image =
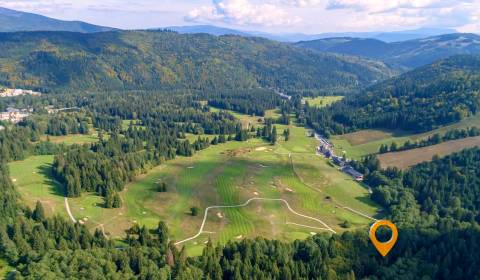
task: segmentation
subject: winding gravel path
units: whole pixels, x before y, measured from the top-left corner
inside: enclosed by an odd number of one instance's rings
[[[64,198],[65,206],[66,210],[69,216],[73,223],[76,223],[77,221],[74,217],[72,213],[68,202],[68,198],[66,197]]]
[[[290,212],[298,216],[316,221],[323,225],[325,229],[333,233],[337,233],[334,230],[321,220],[314,217],[309,216],[301,214],[292,209],[290,205],[286,200],[282,199],[259,198],[251,198],[244,203],[239,205],[221,206],[210,206],[205,209],[204,217],[200,228],[197,234],[189,238],[176,242],[175,245],[178,245],[196,238],[202,234],[206,221],[208,215],[208,211],[211,209],[232,208],[236,208],[245,207],[253,201],[272,201],[281,202],[285,204]]]

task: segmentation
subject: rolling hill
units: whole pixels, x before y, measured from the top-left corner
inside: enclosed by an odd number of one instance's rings
[[[237,89],[276,88],[286,91],[348,92],[389,77],[393,73],[383,63],[359,58],[317,53],[261,38],[249,38],[238,36],[215,36],[204,34],[183,35],[169,31],[120,31],[85,34],[65,32],[34,32],[6,33],[0,34],[0,84],[11,87],[13,86],[49,90],[70,89],[91,90],[147,90],[179,88],[184,89]]]
[[[480,106],[480,55],[461,55],[442,60],[426,66],[422,67],[385,81],[371,87],[356,95],[348,96],[342,100],[323,110],[319,114],[318,110],[311,110],[310,122],[315,124],[323,132],[336,134],[358,129],[373,128],[399,129],[418,133],[428,131],[449,124],[458,122],[467,117],[478,113]]]
[[[82,32],[84,33],[101,32],[113,30],[113,28],[99,26],[79,21],[67,21],[59,20],[35,14],[17,11],[0,7],[0,32],[34,31],[59,31]]]
[[[163,29],[172,30],[183,34],[204,33],[218,36],[221,35],[229,35],[252,36],[261,37],[282,42],[288,42],[293,43],[301,41],[308,41],[329,38],[349,37],[358,38],[367,38],[379,40],[386,42],[396,42],[424,38],[446,34],[456,33],[456,30],[452,29],[434,28],[421,28],[413,30],[396,31],[388,32],[350,32],[338,33],[334,32],[328,33],[311,34],[301,33],[270,33],[258,31],[251,31],[239,30],[211,25],[191,25],[189,26],[173,26],[162,28]]]
[[[399,67],[414,68],[428,64],[440,59],[446,58],[453,55],[464,54],[480,54],[480,36],[473,34],[456,33],[425,38],[392,43],[388,43],[375,39],[353,38],[348,37],[342,38],[332,38],[300,42],[294,45],[300,47],[307,48],[323,52],[335,53],[360,56],[375,59],[379,59],[391,65]]]

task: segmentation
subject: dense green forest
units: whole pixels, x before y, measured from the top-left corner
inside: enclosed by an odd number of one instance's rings
[[[188,257],[185,249],[175,245],[165,224],[159,220],[156,228],[133,226],[122,240],[109,240],[100,229],[90,233],[85,226],[56,216],[46,216],[41,202],[31,209],[23,205],[10,177],[6,163],[36,154],[55,154],[52,173],[64,186],[66,196],[78,196],[86,190],[104,196],[105,208],[121,207],[119,191],[138,174],[177,156],[190,156],[208,146],[258,137],[273,145],[283,136],[288,141],[289,131],[277,131],[276,123],[308,125],[326,134],[343,132],[370,127],[401,128],[412,131],[422,131],[458,120],[477,112],[480,58],[474,56],[456,57],[433,64],[379,84],[326,108],[315,108],[302,105],[301,93],[345,91],[360,87],[389,75],[389,70],[372,62],[330,55],[320,55],[263,39],[229,36],[185,35],[163,32],[111,32],[99,34],[55,33],[28,33],[0,34],[0,82],[7,86],[24,86],[49,91],[38,97],[27,96],[0,99],[0,110],[10,106],[33,109],[33,116],[15,125],[8,124],[0,133],[0,257],[7,265],[11,279],[359,279],[480,279],[480,149],[472,149],[402,171],[395,169],[382,170],[375,156],[351,163],[365,174],[365,182],[373,189],[372,199],[383,206],[382,216],[395,222],[399,229],[399,239],[391,254],[384,258],[377,253],[368,238],[367,229],[330,235],[322,234],[290,243],[263,239],[231,241],[224,245],[208,243],[200,257]],[[67,146],[40,140],[44,134],[60,135],[85,132],[94,128],[100,136],[97,143]],[[263,116],[268,109],[279,108],[279,119],[264,119],[263,128],[253,126],[246,129],[229,113],[218,108]],[[79,111],[47,115],[46,106],[57,108],[79,107]],[[274,90],[278,88],[293,95],[291,100],[281,98]]]
[[[446,124],[457,122],[478,112],[480,105],[480,56],[455,56],[412,71],[370,87],[362,92],[346,98],[326,108],[309,108],[306,113],[308,124],[326,134],[339,134],[359,129],[370,128],[377,128],[400,129],[413,132],[424,132]]]
[[[41,202],[33,209],[29,209],[17,202],[18,196],[11,181],[5,163],[1,165],[1,209],[0,254],[16,271],[11,273],[12,277],[31,279],[85,278],[106,279],[393,279],[452,279],[479,278],[480,229],[478,225],[478,187],[480,151],[475,149],[427,164],[419,165],[404,173],[393,169],[381,171],[374,157],[358,163],[358,168],[366,173],[366,182],[373,187],[373,198],[384,206],[385,216],[396,223],[400,231],[399,241],[391,255],[383,259],[370,244],[366,231],[348,232],[341,235],[319,235],[289,244],[277,241],[260,239],[231,242],[225,245],[209,244],[200,257],[188,257],[184,249],[174,246],[168,238],[168,229],[160,220],[157,230],[136,226],[129,230],[122,246],[105,238],[100,230],[91,234],[84,226],[56,217],[46,217]],[[177,155],[178,150],[193,152],[210,144],[201,141],[182,146],[184,133],[221,135],[219,145],[227,139],[238,140],[257,136],[274,143],[277,133],[273,120],[267,118],[265,129],[241,130],[233,117],[225,112],[212,112],[203,102],[205,95],[140,92],[124,93],[71,94],[39,97],[34,100],[27,97],[16,100],[17,104],[28,103],[35,107],[55,104],[59,106],[78,106],[84,108],[95,127],[109,136],[95,144],[84,146],[75,145],[51,152],[57,154],[55,167],[57,175],[66,185],[68,194],[74,196],[83,191],[96,191],[105,196],[105,207],[118,207],[119,200],[116,194],[128,180],[143,169]],[[32,120],[28,120],[1,132],[3,161],[18,159],[35,152],[32,136],[45,131]],[[291,102],[278,99],[283,117],[276,121],[288,122],[287,114],[295,113],[302,119],[302,107],[299,98],[293,98]],[[228,97],[233,104],[242,99],[233,94]],[[122,120],[136,120],[126,127],[122,127]],[[212,95],[212,100],[221,100],[225,97]],[[265,109],[273,105],[265,99]],[[77,113],[65,115],[73,118]]]
[[[135,226],[129,232],[123,247],[117,247],[110,241],[104,238],[100,230],[92,234],[82,225],[71,223],[58,217],[46,218],[41,203],[31,210],[16,203],[17,195],[9,178],[7,166],[3,163],[0,167],[1,215],[0,252],[9,264],[18,269],[9,276],[17,278],[35,279],[83,278],[106,279],[381,279],[476,279],[479,275],[480,228],[474,224],[457,226],[451,223],[443,224],[442,229],[424,228],[406,223],[401,224],[399,240],[393,253],[386,258],[381,258],[369,243],[366,232],[348,232],[341,235],[318,235],[303,241],[299,241],[289,244],[261,239],[230,242],[224,246],[208,244],[201,257],[188,258],[183,249],[179,250],[168,241],[168,229],[161,221],[157,229],[149,230]]]
[[[391,76],[391,71],[382,63],[355,58],[328,54],[317,54],[280,43],[259,38],[248,38],[236,36],[225,36],[217,37],[205,34],[183,35],[174,32],[164,31],[137,32],[109,32],[89,34],[54,32],[6,33],[0,34],[0,55],[2,66],[0,70],[0,83],[6,86],[33,88],[44,91],[53,90],[106,90],[205,89],[237,89],[278,88],[284,91],[303,91],[328,92],[351,91],[357,88]]]

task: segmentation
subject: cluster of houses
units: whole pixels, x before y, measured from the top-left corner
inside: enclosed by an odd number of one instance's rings
[[[343,157],[337,156],[335,153],[333,144],[332,144],[327,140],[319,135],[320,134],[315,133],[315,138],[320,142],[317,148],[317,153],[323,155],[327,158],[330,158],[334,164],[338,165],[343,172],[349,175],[358,181],[363,181],[364,177],[363,174],[354,169],[349,163],[351,161]]]
[[[10,89],[6,88],[8,89],[0,89],[0,97],[12,97],[24,95],[40,96],[41,94],[40,92],[36,92],[31,90],[17,89]]]
[[[7,108],[5,112],[0,112],[0,121],[4,121],[12,123],[17,123],[23,120],[29,116],[32,111],[32,109],[23,109],[21,110],[10,107],[8,108]]]

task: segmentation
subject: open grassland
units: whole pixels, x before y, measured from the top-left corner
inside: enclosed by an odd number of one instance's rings
[[[304,98],[304,101],[309,102],[307,103],[311,106],[321,107],[325,107],[330,105],[343,99],[345,97],[341,96],[317,96],[319,97],[311,98]]]
[[[389,146],[394,142],[398,144],[402,144],[408,140],[413,141],[412,137],[398,132],[397,133],[393,132],[378,130],[364,130],[339,136],[331,136],[331,141],[334,145],[337,154],[341,154],[345,152],[348,158],[359,159],[364,156],[377,153],[381,145],[385,144]]]
[[[401,169],[405,169],[422,162],[431,161],[434,155],[443,156],[458,152],[464,149],[480,146],[480,136],[474,137],[450,141],[431,146],[398,152],[387,153],[379,155],[378,158],[383,168],[390,167],[397,167]]]
[[[112,238],[125,237],[125,230],[137,223],[154,229],[162,219],[169,227],[173,240],[180,241],[194,236],[199,232],[205,208],[212,206],[240,205],[252,198],[265,198],[278,200],[253,201],[242,207],[213,209],[208,213],[203,230],[197,238],[181,243],[186,246],[190,255],[199,255],[209,237],[216,242],[224,242],[260,236],[287,241],[302,239],[317,233],[347,230],[340,225],[347,220],[353,229],[366,227],[372,222],[370,218],[354,213],[351,208],[368,216],[378,215],[379,208],[369,199],[368,189],[341,172],[322,157],[315,155],[316,139],[311,137],[306,129],[292,125],[288,126],[291,131],[290,141],[284,142],[282,132],[287,126],[277,125],[279,141],[275,147],[259,139],[251,139],[245,142],[230,142],[210,147],[197,153],[192,157],[179,157],[153,169],[126,186],[121,195],[124,205],[119,209],[104,209],[102,198],[92,194],[85,194],[79,198],[69,199],[69,204],[75,218],[85,224],[91,229],[99,228]],[[21,177],[28,164],[31,169],[44,168],[37,180],[43,182],[42,187],[29,186],[28,182],[16,181],[19,187],[23,184],[22,196],[32,204],[38,199],[46,201],[55,206],[50,213],[61,213],[66,216],[62,194],[58,185],[50,179],[49,166],[53,160],[52,156],[33,157],[21,163],[12,163],[12,177]],[[190,215],[190,207],[199,207],[199,216]],[[158,186],[165,181],[168,192],[158,192]],[[270,116],[277,116],[272,110]]]
[[[464,129],[476,126],[476,127],[480,128],[480,113],[478,115],[464,119],[460,122],[433,130],[428,132],[417,134],[410,134],[400,131],[373,130],[363,130],[343,135],[334,136],[330,139],[334,145],[337,152],[341,154],[344,150],[346,152],[348,157],[358,159],[366,155],[377,153],[381,145],[385,144],[390,146],[395,141],[400,147],[407,141],[415,142],[433,135],[437,133],[442,136],[449,131],[457,129]]]
[[[41,139],[42,141],[46,141],[49,139],[50,142],[55,143],[63,143],[67,145],[78,144],[85,144],[97,142],[99,140],[97,131],[91,134],[71,134],[63,136],[42,136]]]
[[[38,200],[42,203],[48,216],[57,214],[69,219],[65,206],[63,186],[52,178],[51,167],[53,162],[54,156],[50,155],[44,156],[33,156],[21,161],[13,162],[9,164],[10,168],[11,178],[18,190],[24,203],[33,209]],[[76,220],[81,221],[91,228],[94,228],[100,225],[99,221],[110,219],[122,212],[117,209],[113,210],[103,208],[103,199],[97,195],[89,194],[83,194],[81,197],[68,199],[72,213]]]
[[[63,191],[62,186],[53,180],[51,174],[51,165],[53,161],[53,156],[48,155],[46,156],[32,156],[25,160],[13,162],[9,164],[10,168],[10,173],[12,180],[20,193],[21,197],[25,204],[33,208],[37,201],[41,201],[47,214],[58,214],[67,217],[67,214],[64,207]]]
[[[210,111],[213,112],[225,111],[232,115],[239,120],[242,125],[244,129],[250,128],[251,126],[258,127],[256,126],[261,126],[264,122],[265,118],[277,118],[280,116],[276,109],[268,110],[267,110],[264,117],[259,116],[249,115],[238,113],[230,110],[226,110],[220,109],[214,107],[210,107]]]
[[[348,220],[353,227],[363,227],[371,223],[369,219],[354,213],[344,207],[349,207],[371,216],[376,215],[378,208],[370,201],[367,189],[333,167],[324,159],[314,154],[316,144],[316,140],[307,136],[307,131],[303,128],[291,126],[291,138],[289,142],[280,141],[275,147],[257,139],[252,139],[247,142],[233,142],[211,147],[194,155],[190,158],[178,158],[158,167],[128,186],[126,191],[122,193],[127,214],[121,217],[132,224],[137,223],[153,228],[163,219],[168,224],[174,239],[180,241],[197,234],[202,222],[204,209],[213,205],[221,206],[242,204],[251,198],[286,199],[295,211],[321,220],[338,232],[344,230],[340,224]],[[286,205],[277,201],[254,201],[244,207],[221,209],[212,209],[208,214],[203,232],[197,238],[181,244],[186,245],[190,254],[198,254],[209,238],[222,243],[232,240],[260,236],[285,240],[304,238],[318,232],[329,232],[322,224],[294,214],[287,209]],[[110,226],[105,222],[106,232],[115,235],[122,234],[117,222]],[[167,182],[168,192],[164,193],[157,192],[157,186],[163,182]],[[189,209],[194,206],[200,209],[199,215],[195,217],[189,215]],[[280,133],[286,126],[279,125],[278,129]]]

